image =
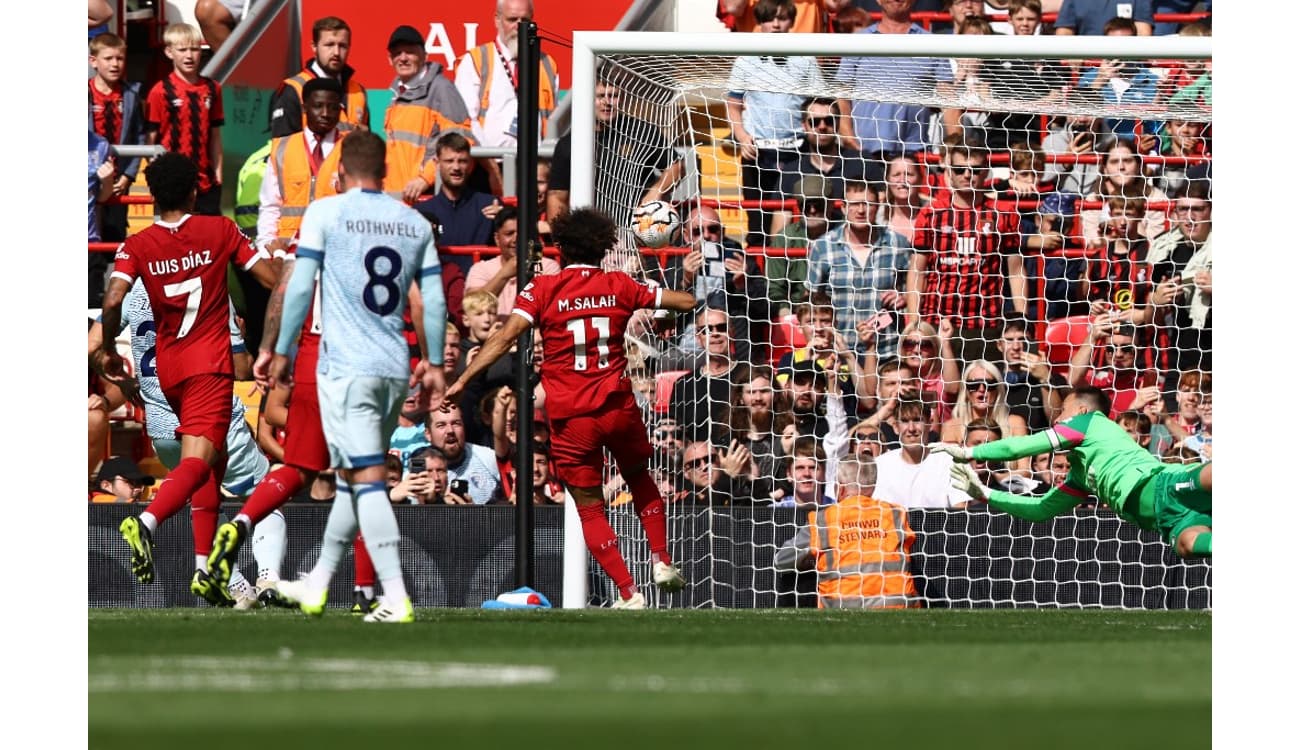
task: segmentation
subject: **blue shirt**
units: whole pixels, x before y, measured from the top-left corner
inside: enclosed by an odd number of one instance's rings
[[[928,107],[896,103],[854,100],[851,113],[855,133],[863,154],[879,152],[914,152],[924,149],[931,113]],[[952,67],[946,58],[843,57],[835,80],[874,92],[907,89],[926,95],[933,94],[937,82],[953,82]],[[879,34],[877,23],[857,32],[858,34]],[[929,34],[921,26],[913,24],[907,34]]]
[[[88,241],[95,242],[100,241],[100,234],[97,196],[101,185],[97,172],[101,165],[108,160],[110,153],[110,148],[107,141],[95,133],[88,131],[89,138],[88,153]]]
[[[1076,35],[1103,36],[1105,24],[1114,17],[1128,18],[1136,22],[1154,24],[1152,0],[1064,0],[1059,12],[1055,27],[1073,29]]]
[[[791,91],[819,91],[827,88],[815,58],[802,56],[783,58],[781,64],[769,56],[741,56],[733,64],[728,84],[730,98],[743,100],[742,124],[755,140],[777,140],[789,142],[781,148],[794,148],[794,142],[802,139],[801,106],[805,96],[801,94],[785,93]],[[761,149],[775,146],[760,145]]]
[[[913,251],[910,245],[902,235],[887,229],[876,228],[874,248],[864,265],[857,261],[845,238],[846,226],[841,226],[831,230],[809,246],[807,287],[810,292],[824,286],[828,288],[835,311],[836,326],[845,337],[848,344],[862,353],[856,329],[857,322],[867,320],[884,309],[879,299],[884,292],[892,290],[902,294],[906,288],[906,277]],[[892,355],[896,350],[902,315],[896,312],[893,325],[878,332],[875,343],[878,355],[882,358]]]
[[[453,246],[492,245],[493,231],[492,221],[483,215],[482,210],[493,203],[496,197],[490,194],[466,189],[455,203],[441,191],[432,197],[414,204],[413,208],[438,226],[437,244],[442,247]],[[457,265],[467,274],[474,261],[471,256],[453,256]]]
[[[292,347],[312,300],[319,268],[321,339],[317,374],[329,378],[374,377],[406,380],[410,373],[409,347],[404,332],[403,315],[407,305],[407,291],[417,277],[426,305],[424,318],[431,360],[440,363],[445,333],[445,302],[441,281],[441,268],[429,223],[411,208],[384,193],[354,188],[343,194],[319,199],[309,205],[303,218],[293,273],[285,295],[284,316],[275,352],[286,355]]]
[[[1162,79],[1154,69],[1129,63],[1120,72],[1118,76],[1105,83],[1099,90],[1102,100],[1108,104],[1125,106],[1151,104],[1155,102]],[[1118,136],[1132,136],[1135,130],[1136,121],[1129,119],[1105,118],[1106,125]],[[1094,67],[1084,70],[1078,82],[1076,94],[1089,88],[1098,75],[1098,69]],[[1163,123],[1159,121],[1147,121],[1144,125],[1144,132],[1152,133],[1157,131]],[[1118,87],[1114,85],[1117,79],[1129,85]]]

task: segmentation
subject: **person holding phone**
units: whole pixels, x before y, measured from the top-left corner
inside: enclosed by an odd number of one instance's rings
[[[903,236],[875,224],[879,197],[876,187],[860,179],[846,179],[844,187],[844,222],[815,241],[809,249],[807,286],[809,291],[825,290],[829,295],[833,306],[837,329],[848,345],[861,357],[872,350],[882,359],[896,353],[901,325],[901,314],[906,302],[904,292],[908,269],[912,259],[912,246]]]
[[[485,446],[466,442],[464,421],[459,406],[450,406],[445,409],[430,411],[426,430],[430,444],[444,454],[446,463],[447,481],[444,501],[448,504],[486,504],[502,496],[500,471],[493,450]]]
[[[681,228],[683,242],[691,249],[686,255],[675,257],[663,273],[663,287],[693,294],[698,303],[725,310],[731,322],[735,359],[742,362],[761,361],[762,357],[751,354],[754,342],[767,342],[767,321],[771,320],[771,306],[768,281],[754,258],[747,256],[740,242],[725,236],[725,228],[716,209],[708,205],[693,205],[686,216]],[[693,352],[702,350],[693,326],[686,326],[679,338],[683,350]]]
[[[1072,387],[1087,385],[1102,390],[1111,402],[1111,416],[1127,410],[1141,397],[1144,404],[1150,397],[1150,389],[1156,389],[1158,381],[1155,370],[1146,367],[1139,355],[1136,327],[1123,322],[1123,312],[1095,305],[1087,340],[1077,348],[1071,359],[1069,380]],[[1096,354],[1097,349],[1101,350],[1100,363]]]

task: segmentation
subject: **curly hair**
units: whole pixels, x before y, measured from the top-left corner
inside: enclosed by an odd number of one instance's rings
[[[151,160],[145,171],[145,175],[151,195],[159,212],[184,210],[190,207],[192,196],[198,185],[198,168],[190,158],[175,152],[167,152]]]
[[[551,221],[552,239],[559,248],[565,265],[573,263],[592,265],[600,265],[609,249],[615,244],[616,236],[614,223],[607,214],[594,208],[586,207],[574,210]]]

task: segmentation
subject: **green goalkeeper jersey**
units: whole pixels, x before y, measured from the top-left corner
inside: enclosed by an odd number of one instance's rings
[[[1035,521],[1046,520],[1069,510],[1092,494],[1126,520],[1148,529],[1156,527],[1154,508],[1143,508],[1137,498],[1128,502],[1134,491],[1144,480],[1168,467],[1134,441],[1122,427],[1099,412],[1095,411],[1080,415],[1033,435],[1006,438],[976,446],[973,450],[973,459],[979,461],[1007,461],[1050,452],[1068,451],[1070,470],[1065,482],[1042,497],[1022,496],[995,490],[989,492],[989,504],[1013,515]]]

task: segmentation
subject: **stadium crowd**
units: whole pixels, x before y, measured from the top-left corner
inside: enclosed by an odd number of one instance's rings
[[[643,313],[628,330],[629,376],[651,432],[654,478],[667,502],[719,505],[768,504],[811,508],[835,502],[838,460],[870,454],[878,468],[873,497],[905,507],[963,508],[971,499],[949,484],[950,457],[925,448],[939,439],[968,446],[1048,427],[1072,387],[1096,386],[1111,400],[1111,415],[1141,444],[1168,462],[1198,462],[1212,457],[1212,129],[1204,121],[1032,115],[765,93],[742,87],[763,66],[817,86],[820,70],[797,59],[739,58],[726,103],[745,199],[794,203],[747,208],[744,237],[729,237],[717,207],[699,199],[680,203],[682,255],[614,248],[606,265],[696,296],[697,310],[676,319]],[[473,146],[513,146],[515,29],[533,13],[527,0],[499,0],[495,40],[464,54],[452,72],[426,59],[423,36],[409,25],[395,28],[387,44],[394,98],[385,113],[367,113],[365,92],[349,67],[350,30],[343,18],[321,18],[311,25],[313,57],[277,90],[271,110],[273,140],[248,163],[261,180],[223,186],[222,87],[199,73],[204,41],[198,28],[177,24],[163,35],[173,71],[147,89],[125,79],[126,43],[106,31],[89,38],[89,240],[125,239],[126,209],[117,202],[140,173],[140,160],[113,158],[110,144],[156,144],[191,157],[201,173],[197,213],[220,214],[223,194],[258,250],[275,259],[292,253],[305,205],[336,190],[337,145],[352,131],[381,123],[388,145],[385,191],[413,205],[436,229],[440,246],[496,246],[476,264],[462,254],[442,253],[448,313],[445,354],[447,383],[462,372],[514,307],[518,211],[504,200],[498,163],[470,155]],[[1208,19],[1173,25],[1156,23],[1154,14],[1191,11],[1190,2],[837,0],[721,0],[718,13],[736,33],[1210,34]],[[465,504],[514,503],[515,361],[506,356],[470,385],[456,408],[428,413],[416,391],[405,402],[385,468],[392,503]],[[1212,104],[1211,66],[1089,61],[1024,66],[1009,78],[975,60],[913,61],[845,58],[835,80],[858,83],[905,77],[955,101],[1028,80],[1045,103],[1068,95],[1118,105]],[[597,202],[622,225],[639,202],[669,198],[689,168],[661,130],[620,110],[620,85],[601,79],[596,88],[596,180],[632,165],[633,179],[611,180]],[[91,500],[140,503],[154,482],[130,456],[107,457],[109,416],[130,397],[91,370],[88,409]],[[1060,460],[1044,457],[976,467],[989,487],[1042,494],[1065,478]],[[568,132],[538,170],[541,236],[547,238],[548,220],[567,211],[572,167]],[[538,386],[535,396],[533,503],[560,503],[564,495],[548,460],[547,394]],[[257,444],[273,463],[280,461],[285,392],[250,396]],[[252,347],[260,341],[267,294],[241,271],[239,328]],[[88,307],[99,307],[111,256],[90,253]],[[333,474],[324,471],[295,498],[309,503],[333,498]],[[543,64],[542,107],[553,107],[560,84],[552,61]],[[604,485],[609,500],[627,498],[621,478],[613,471]],[[413,367],[419,356],[416,311],[407,315]],[[927,28],[912,19],[919,11],[947,12]],[[548,257],[539,272],[559,270]]]

